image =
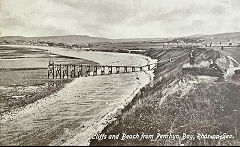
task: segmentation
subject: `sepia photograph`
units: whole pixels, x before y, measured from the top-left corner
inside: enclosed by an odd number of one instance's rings
[[[240,0],[0,0],[0,146],[240,146],[240,4]]]

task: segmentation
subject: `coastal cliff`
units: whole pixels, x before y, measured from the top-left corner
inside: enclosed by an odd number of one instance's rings
[[[109,125],[100,133],[93,137],[90,145],[152,145],[235,145],[239,145],[239,128],[240,114],[239,110],[240,100],[240,84],[235,82],[240,80],[238,78],[233,81],[226,77],[227,72],[230,67],[231,60],[220,53],[222,52],[211,49],[201,48],[195,48],[196,54],[196,64],[189,69],[188,60],[188,53],[191,48],[182,50],[150,50],[147,55],[160,61],[164,59],[168,59],[174,56],[178,56],[185,55],[180,58],[164,64],[158,67],[155,72],[155,76],[153,81],[142,89],[128,106],[124,108],[121,115],[113,122]],[[105,139],[96,136],[105,135]],[[115,136],[114,140],[108,136]],[[209,63],[213,60],[213,64]]]

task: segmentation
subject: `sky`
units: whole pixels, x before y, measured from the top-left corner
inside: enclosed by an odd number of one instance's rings
[[[126,38],[152,38],[175,37],[198,34],[210,34],[230,32],[240,32],[240,0],[0,0],[0,36],[25,36],[29,37],[46,36],[73,35],[87,35],[97,37],[102,37],[115,39]]]

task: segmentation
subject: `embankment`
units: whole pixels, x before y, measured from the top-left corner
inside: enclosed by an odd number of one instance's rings
[[[221,54],[217,51],[205,49],[196,49],[197,53],[196,64],[202,68],[210,71],[200,70],[194,73],[184,73],[181,68],[188,63],[188,55],[160,66],[155,72],[155,77],[153,82],[141,89],[130,104],[124,108],[121,115],[112,123],[105,128],[101,133],[107,136],[112,135],[119,135],[119,139],[92,139],[90,145],[140,145],[227,145],[239,145],[240,117],[240,112],[239,108],[240,102],[240,85],[223,78],[229,67],[229,60],[223,60]],[[179,51],[177,50],[166,51],[154,50],[149,51],[148,55],[153,58],[160,60],[179,54],[187,53],[188,49]],[[143,139],[135,138],[123,139],[123,133],[131,135],[153,134],[153,138]],[[210,65],[210,59],[215,63]],[[184,134],[190,135],[188,139]]]

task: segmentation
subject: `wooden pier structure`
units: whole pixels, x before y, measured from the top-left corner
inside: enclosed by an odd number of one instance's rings
[[[158,68],[158,66],[160,66],[166,63],[172,62],[173,60],[184,57],[185,55],[187,58],[188,54],[188,53],[183,54],[183,55],[164,60],[149,64],[141,66],[137,66],[121,65],[122,66],[116,65],[99,65],[79,64],[56,64],[52,61],[49,61],[48,70],[48,78],[57,79],[67,79],[83,77],[89,76],[106,75],[116,74],[133,72],[137,72],[153,70]]]
[[[136,72],[146,70],[151,70],[156,67],[156,64],[151,64],[143,66],[128,66],[108,65],[98,65],[78,64],[56,64],[52,61],[50,61],[48,67],[48,78],[57,79],[64,79],[77,78],[81,77],[103,75],[118,74],[123,73]]]

